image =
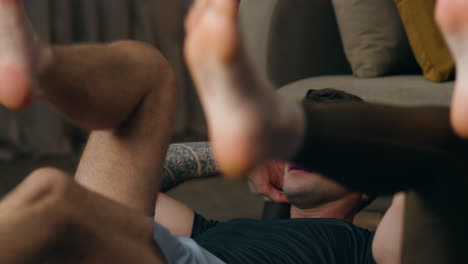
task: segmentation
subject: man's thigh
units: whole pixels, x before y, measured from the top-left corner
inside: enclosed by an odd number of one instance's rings
[[[0,253],[0,263],[35,263],[41,259],[56,260],[52,263],[123,263],[165,263],[159,248],[153,240],[153,222],[150,218],[140,215],[136,212],[100,195],[89,191],[75,182],[72,178],[64,173],[54,169],[42,169],[35,172],[0,202],[0,242],[2,246]]]
[[[437,211],[433,204],[429,203],[428,199],[424,199],[422,193],[412,192],[402,194],[397,194],[394,199],[392,205],[385,215],[377,230],[374,240],[373,247],[373,254],[376,262],[380,264],[392,263],[409,263],[413,264],[444,263],[463,263],[461,262],[465,258],[459,254],[460,245],[463,251],[465,249],[464,238],[456,240],[461,236],[453,235],[455,233],[460,234],[464,234],[462,229],[457,229],[457,221],[449,221],[445,216],[445,211]],[[447,204],[447,208],[453,205]]]
[[[63,211],[60,207],[56,206],[57,196],[66,184],[62,174],[54,170],[47,169],[33,173],[11,192],[4,197],[0,202],[0,263],[8,263],[12,264],[21,263],[29,263],[34,260],[44,257],[45,252],[41,249],[52,247],[57,242],[61,234],[65,233],[64,216]],[[42,172],[47,172],[43,176]]]
[[[74,210],[72,223],[75,227],[69,238],[77,249],[85,249],[86,261],[81,263],[91,264],[100,263],[126,264],[131,263],[165,263],[166,259],[168,263],[219,264],[225,263],[198,245],[195,241],[189,238],[173,235],[164,227],[154,222],[151,218],[142,215],[135,210],[129,209],[100,195],[89,191],[77,184],[77,191],[72,191],[69,198],[73,204],[70,208],[76,207],[81,210]]]
[[[404,236],[402,240],[402,264],[427,264],[466,263],[466,259],[462,259],[464,254],[460,254],[460,250],[466,252],[466,237],[462,237],[461,241],[456,241],[460,234],[467,234],[463,231],[466,224],[461,215],[457,215],[455,218],[463,219],[461,226],[458,219],[452,219],[456,221],[450,221],[445,208],[441,211],[434,207],[436,203],[428,202],[433,198],[447,201],[444,206],[448,208],[455,206],[455,201],[450,202],[449,195],[441,195],[441,193],[434,192],[426,195],[433,196],[429,199],[420,193],[410,192],[407,196],[405,205],[404,222]],[[459,207],[460,211],[451,213],[451,215],[459,213],[463,214],[463,207]]]
[[[377,229],[373,242],[372,251],[374,258],[378,264],[396,264],[401,263],[401,256],[402,250],[401,250],[403,235],[403,228],[406,194],[400,193],[394,196],[391,206],[385,214]]]
[[[69,223],[72,228],[64,237],[65,243],[71,245],[71,250],[75,249],[83,253],[85,259],[79,263],[111,263],[115,264],[122,263],[164,263],[164,258],[158,246],[153,239],[153,220],[134,210],[130,209],[114,201],[93,192],[89,191],[76,183],[76,188],[67,195],[68,205],[70,218]]]

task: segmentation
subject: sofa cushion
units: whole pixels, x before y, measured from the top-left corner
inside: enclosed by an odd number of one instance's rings
[[[415,61],[397,9],[393,0],[332,0],[346,56],[351,65],[353,70],[353,74],[359,77],[375,77],[393,73],[416,73],[419,69]]]
[[[412,48],[418,62],[423,70],[425,77],[429,80],[437,82],[448,81],[453,75],[454,67],[454,62],[446,44],[435,23],[434,12],[436,0],[395,0],[397,5],[408,36]]]
[[[309,89],[314,89],[333,88],[351,93],[357,95],[370,102],[412,106],[419,105],[436,105],[447,106],[450,104],[454,83],[452,82],[440,83],[436,83],[426,80],[420,75],[406,75],[394,76],[366,79],[357,78],[351,75],[337,75],[335,76],[324,76],[311,78],[292,83],[281,88],[279,93],[283,95],[297,100],[301,100]]]

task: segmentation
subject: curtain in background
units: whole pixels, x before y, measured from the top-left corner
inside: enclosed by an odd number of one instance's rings
[[[155,2],[161,0],[25,0],[24,3],[29,16],[35,29],[43,39],[52,43],[67,44],[77,42],[107,42],[122,39],[132,39],[144,41],[154,44],[157,43],[155,20]]]
[[[151,43],[160,49],[172,65],[177,75],[179,92],[178,113],[176,123],[176,133],[183,134],[192,131],[203,134],[205,130],[202,112],[183,58],[184,18],[192,0],[24,0],[24,4],[34,29],[44,41],[55,44],[68,44],[80,42],[108,42],[123,39],[132,39]],[[60,155],[72,152],[70,138],[66,131],[61,115],[51,106],[43,102],[37,102],[29,109],[20,113],[12,113],[0,107],[0,160],[11,158],[18,153],[36,156],[47,155]]]
[[[195,138],[206,137],[206,124],[201,106],[185,63],[183,55],[183,45],[185,33],[184,28],[184,21],[193,0],[154,0],[156,13],[156,23],[158,40],[159,47],[172,65],[177,75],[177,79],[181,90],[179,104],[180,109],[185,114],[179,114],[178,123],[183,124],[184,130],[184,134],[195,135]]]

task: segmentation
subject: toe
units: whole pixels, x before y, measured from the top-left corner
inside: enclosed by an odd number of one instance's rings
[[[238,14],[238,1],[236,0],[212,0],[217,12],[221,13],[223,16],[233,20],[237,20]]]
[[[468,100],[468,90],[466,86],[462,86],[460,79],[458,79],[453,98],[452,102],[451,113],[451,119],[452,125],[456,133],[460,136],[464,138],[468,138],[468,106],[466,103]]]
[[[31,80],[28,75],[21,71],[13,70],[15,69],[3,68],[0,73],[0,77],[2,81],[0,85],[0,103],[6,107],[11,110],[21,110],[28,106],[31,102],[33,93]]]
[[[199,23],[200,20],[207,8],[210,3],[211,0],[197,0],[192,6],[188,15],[185,23],[186,31],[189,32],[193,31],[194,27],[195,29]]]
[[[454,105],[452,108],[451,116],[451,120],[452,126],[456,134],[461,137],[465,139],[468,139],[468,121],[466,118],[468,111],[467,107],[466,107],[462,105]]]
[[[468,26],[468,20],[466,19],[466,15],[468,11],[468,1],[462,0],[438,0],[435,14],[436,20],[440,27],[443,32],[449,34],[458,32],[459,30]]]
[[[435,14],[436,20],[439,26],[443,32],[448,33],[452,32],[456,29],[457,20],[455,16],[453,16],[454,11],[454,4],[453,6],[454,1],[450,0],[438,0],[437,3]]]

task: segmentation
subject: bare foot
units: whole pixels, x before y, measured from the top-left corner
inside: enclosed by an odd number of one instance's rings
[[[21,0],[0,0],[0,31],[3,36],[0,39],[0,104],[13,110],[18,110],[24,108],[32,101],[33,95],[33,88],[36,82],[35,77],[41,69],[46,63],[45,62],[51,55],[50,49],[42,45],[34,34],[28,21],[25,15]]]
[[[468,1],[450,0],[438,0],[436,12],[436,18],[440,28],[454,56],[457,66],[457,75],[456,85],[452,102],[452,111],[451,116],[453,127],[458,134],[463,137],[468,138],[468,15]]]
[[[301,142],[304,127],[303,114],[298,104],[286,102],[278,97],[273,86],[266,82],[262,82],[256,77],[243,53],[240,36],[237,25],[238,0],[197,0],[187,20],[187,37],[185,47],[185,54],[208,120],[210,139],[212,141],[214,154],[220,168],[228,177],[238,178],[244,175],[258,163],[270,158],[288,158],[296,152]]]

